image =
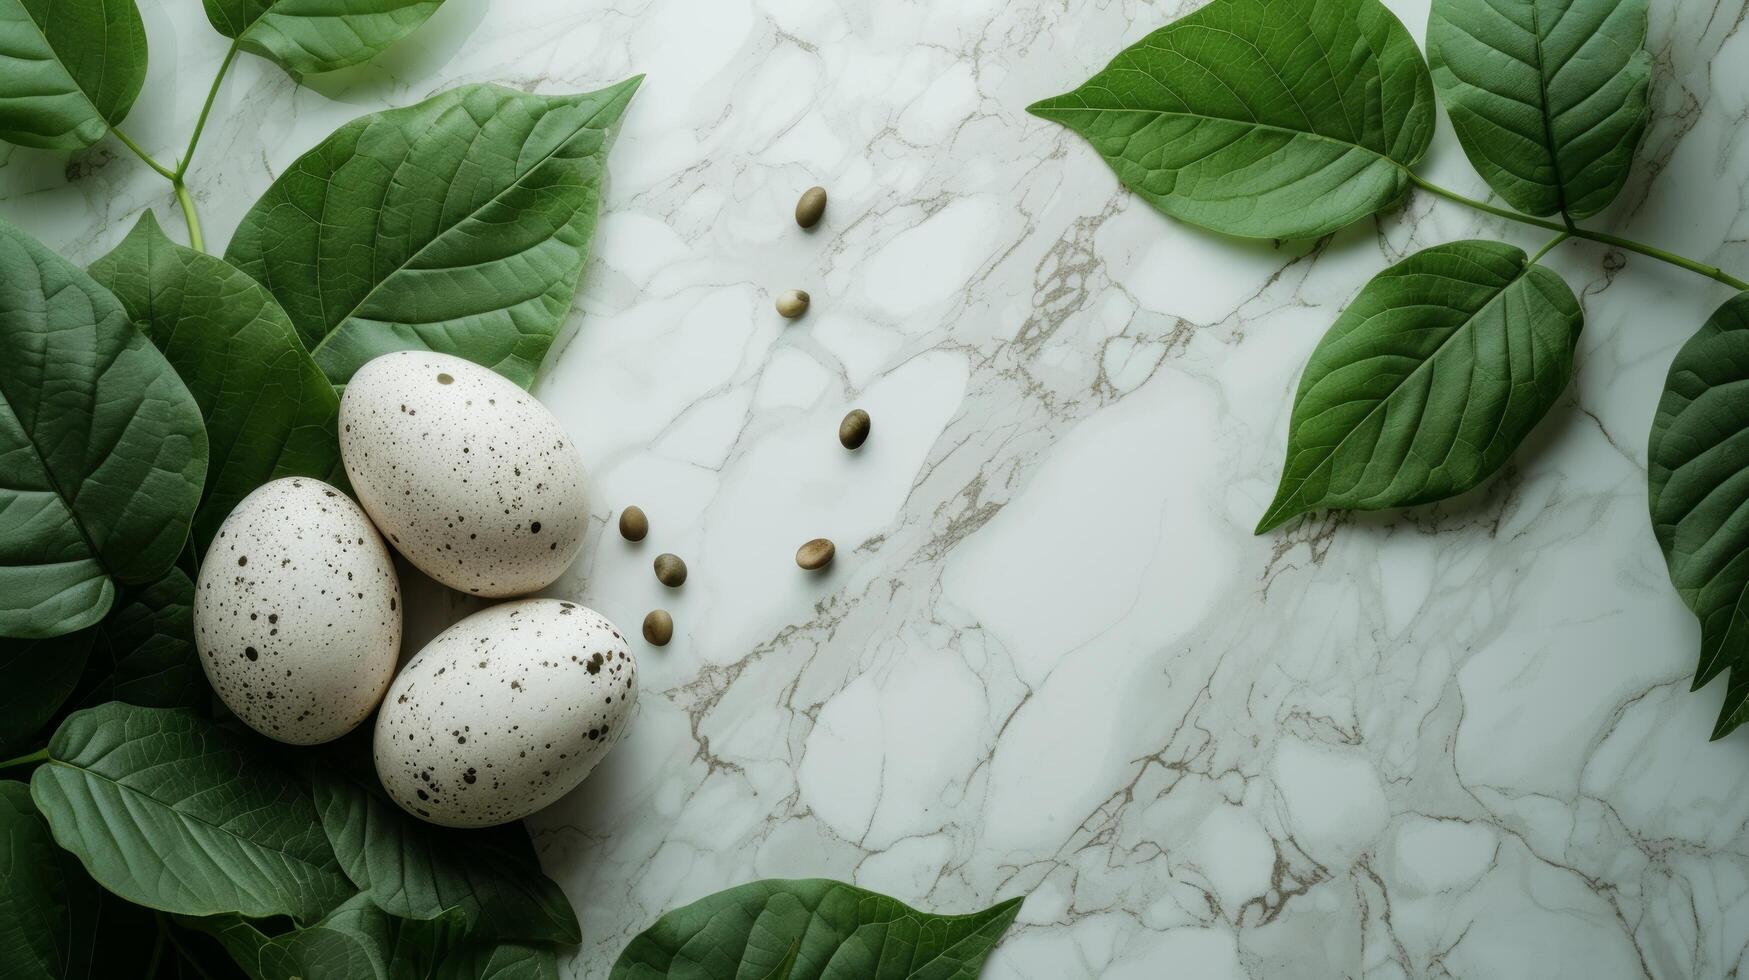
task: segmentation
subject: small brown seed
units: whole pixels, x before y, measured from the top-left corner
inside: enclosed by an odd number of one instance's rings
[[[811,229],[820,221],[827,203],[827,193],[823,187],[815,186],[805,191],[798,200],[795,210],[795,217],[799,226],[805,229]]]
[[[808,309],[810,302],[809,294],[805,291],[792,289],[780,294],[776,302],[776,308],[782,317],[793,319],[802,316]]]
[[[638,507],[633,505],[627,507],[623,510],[619,519],[619,531],[626,540],[634,542],[643,540],[647,534],[649,528],[647,515]]]
[[[841,422],[838,435],[841,443],[846,449],[855,450],[864,444],[870,433],[871,419],[867,412],[859,408],[848,413]]]
[[[646,641],[655,646],[666,646],[671,639],[673,632],[673,621],[671,616],[666,610],[656,609],[647,614],[642,625],[642,632]]]
[[[809,570],[818,570],[830,564],[835,554],[835,546],[831,540],[824,538],[816,538],[805,543],[797,550],[796,561],[801,568]]]
[[[654,563],[655,575],[662,584],[671,588],[677,588],[683,584],[687,576],[687,569],[683,560],[671,553],[663,553],[655,558]]]

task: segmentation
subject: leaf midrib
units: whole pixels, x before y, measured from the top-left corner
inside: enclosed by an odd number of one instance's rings
[[[1382,151],[1348,140],[1319,133],[1253,120],[1246,120],[1200,113],[1160,109],[1088,106],[1077,108],[1064,108],[1056,106],[1049,106],[1041,109],[1035,107],[1034,112],[1043,118],[1051,118],[1050,113],[1092,112],[1097,113],[1135,113],[1158,116],[1179,117],[1234,124],[1332,143],[1336,145],[1360,150],[1388,163],[1408,174],[1410,167]],[[1063,119],[1056,119],[1060,122],[1068,122]]]
[[[45,761],[48,766],[57,766],[79,774],[83,774],[116,787],[118,792],[124,791],[169,811],[182,819],[203,826],[252,848],[282,856],[294,864],[320,872],[327,872],[331,870],[285,851],[253,841],[205,818],[179,809],[166,801],[90,768],[59,759],[51,757]]]
[[[1263,528],[1275,526],[1285,510],[1297,499],[1301,498],[1305,485],[1331,462],[1357,431],[1379,412],[1409,381],[1428,368],[1453,340],[1472,326],[1481,314],[1504,296],[1506,292],[1527,276],[1537,264],[1527,262],[1512,279],[1501,286],[1492,297],[1470,314],[1430,353],[1383,396],[1377,402],[1362,418],[1357,421],[1315,466],[1300,479],[1291,496],[1269,510],[1261,524]]]
[[[370,288],[345,315],[326,327],[324,335],[310,351],[313,359],[341,332],[344,325],[355,317],[360,309],[370,301],[385,284],[406,270],[434,245],[445,238],[460,225],[477,217],[481,212],[494,205],[506,194],[522,186],[524,181],[554,157],[583,131],[593,128],[591,124],[605,111],[605,105],[562,139],[557,141],[553,148],[532,164],[513,181],[496,191],[489,199],[472,209],[465,215],[450,223],[394,268],[375,281]],[[325,303],[325,295],[320,297]]]

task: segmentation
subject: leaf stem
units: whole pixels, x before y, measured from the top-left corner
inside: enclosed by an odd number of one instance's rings
[[[111,131],[122,143],[148,165],[152,169],[168,180],[176,180],[176,174],[158,162],[119,128],[112,126]]]
[[[1534,265],[1545,255],[1554,248],[1571,237],[1571,232],[1562,232],[1554,237],[1548,242],[1534,255],[1530,259],[1527,265]]]
[[[193,200],[182,180],[178,177],[172,181],[178,201],[181,207],[189,233],[190,245],[195,251],[206,252],[200,223]]]
[[[45,760],[49,757],[49,749],[45,747],[35,752],[0,762],[0,769],[11,768],[26,765]]]
[[[1501,208],[1470,198],[1429,182],[1411,172],[1408,176],[1411,182],[1421,189],[1481,212],[1573,237],[1610,245],[1650,257],[1715,280],[1740,291],[1749,291],[1749,282],[1727,273],[1715,266],[1702,263],[1660,248],[1610,234],[1577,227],[1564,225]]]
[[[180,180],[189,169],[197,146],[202,135],[218,92],[239,50],[238,42],[233,40],[222,61],[207,94],[188,144],[176,168],[173,179]]]

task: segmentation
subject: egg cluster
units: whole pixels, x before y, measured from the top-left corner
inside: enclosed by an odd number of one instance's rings
[[[339,418],[341,459],[358,502],[320,480],[297,477],[268,482],[238,504],[202,558],[194,608],[197,648],[215,691],[240,720],[262,734],[293,744],[325,743],[353,729],[378,708],[373,750],[379,777],[392,798],[412,815],[450,827],[478,827],[520,819],[561,797],[584,779],[624,732],[636,697],[636,668],[624,635],[600,614],[568,601],[533,599],[503,603],[464,619],[434,639],[396,674],[403,616],[398,584],[385,538],[414,566],[448,587],[493,599],[527,594],[552,584],[570,565],[582,543],[588,518],[580,458],[555,417],[524,391],[491,371],[458,357],[408,350],[377,357],[354,374],[343,393]]]

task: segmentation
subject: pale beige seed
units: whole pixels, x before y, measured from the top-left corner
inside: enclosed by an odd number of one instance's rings
[[[811,229],[820,221],[827,203],[827,193],[823,187],[815,186],[806,190],[798,200],[795,210],[795,217],[799,226],[805,229]]]
[[[656,609],[647,614],[642,625],[642,633],[647,642],[658,647],[667,645],[671,640],[673,632],[673,621],[671,616],[666,610]]]
[[[671,553],[663,553],[654,559],[654,567],[655,575],[662,584],[671,588],[677,588],[683,584],[687,576],[687,568],[683,560]]]
[[[648,519],[644,512],[638,507],[633,505],[625,508],[619,519],[619,531],[626,540],[636,542],[643,540],[647,534],[649,528]]]
[[[831,540],[824,538],[816,538],[805,543],[797,550],[796,561],[801,568],[808,570],[819,570],[830,564],[835,554],[835,546]]]
[[[871,427],[871,418],[867,412],[859,408],[851,411],[842,420],[839,429],[839,440],[846,449],[855,450],[862,446],[869,436]]]
[[[783,317],[793,319],[801,316],[807,311],[810,301],[809,295],[806,291],[792,289],[780,294],[776,302],[776,309]]]

